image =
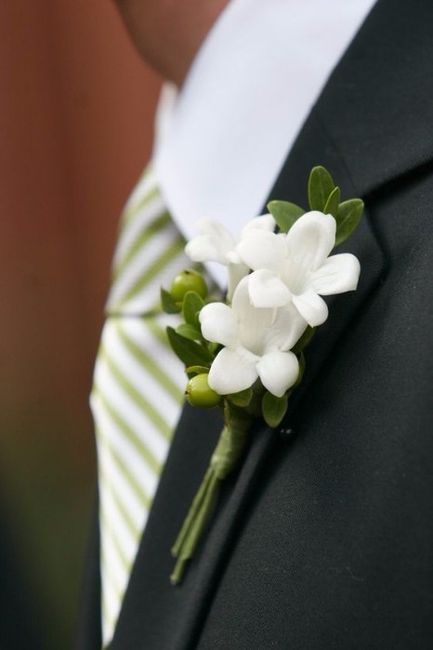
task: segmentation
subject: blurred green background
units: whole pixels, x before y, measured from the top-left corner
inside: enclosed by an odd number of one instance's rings
[[[148,157],[151,145],[153,115],[160,81],[137,59],[112,2],[105,0],[47,0],[43,3],[16,0],[0,4],[0,315],[0,609],[0,649],[42,648],[48,650],[70,647],[76,618],[85,549],[95,494],[95,454],[92,424],[88,407],[88,396],[109,277],[109,267],[120,209]]]

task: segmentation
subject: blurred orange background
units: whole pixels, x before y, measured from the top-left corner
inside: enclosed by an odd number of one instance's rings
[[[109,279],[109,267],[120,209],[150,154],[154,110],[159,88],[159,78],[142,64],[132,48],[113,3],[108,0],[16,0],[0,3],[0,310],[0,525],[7,535],[29,604],[30,616],[42,628],[40,646],[49,649],[70,647],[79,594],[83,557],[95,492],[95,461],[93,431],[87,401]],[[9,647],[3,640],[2,650],[22,647],[12,641]]]

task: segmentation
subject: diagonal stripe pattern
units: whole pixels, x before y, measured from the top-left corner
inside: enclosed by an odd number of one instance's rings
[[[107,314],[95,368],[91,404],[96,429],[100,501],[102,620],[103,646],[107,646],[112,638],[131,570],[167,454],[172,433],[180,414],[185,380],[183,368],[169,349],[164,329],[174,318],[162,313],[159,306],[159,289],[161,285],[168,286],[176,273],[188,266],[188,260],[183,252],[184,242],[167,212],[157,188],[152,170],[148,168],[140,180],[129,201],[122,216],[119,239],[113,261],[113,279],[107,306]]]

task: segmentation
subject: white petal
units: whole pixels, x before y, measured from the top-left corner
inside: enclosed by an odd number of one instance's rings
[[[195,262],[217,262],[221,264],[226,264],[226,257],[225,255],[218,246],[214,239],[206,235],[200,235],[189,241],[185,247],[185,252],[190,259]]]
[[[257,358],[247,351],[240,348],[233,349],[223,348],[218,354],[213,362],[209,373],[208,382],[210,387],[219,394],[224,395],[235,393],[248,388],[255,382],[258,376],[256,368]]]
[[[232,264],[242,264],[241,258],[236,250],[230,250],[226,255],[226,261]]]
[[[237,249],[243,262],[253,270],[266,269],[272,270],[278,272],[283,264],[287,255],[285,240],[272,232],[260,229],[249,229],[238,245]]]
[[[305,273],[309,271],[315,271],[318,267],[322,265],[335,245],[336,223],[334,218],[330,215],[326,215],[317,211],[311,211],[303,215],[296,221],[287,234],[286,243],[290,262],[303,269]]]
[[[212,261],[227,264],[227,256],[235,247],[235,240],[229,232],[223,225],[208,219],[203,219],[197,225],[202,234],[194,238],[186,245],[185,250],[186,254],[194,261],[199,262],[206,262]]]
[[[344,253],[329,257],[322,266],[312,274],[310,283],[316,292],[322,295],[328,295],[341,293],[354,290],[357,288],[360,272],[360,265],[359,260],[353,255],[348,253]]]
[[[320,325],[325,322],[328,316],[328,308],[325,302],[316,292],[311,289],[308,289],[300,295],[295,295],[292,297],[293,303],[301,315],[311,327],[314,327]]]
[[[243,229],[241,238],[243,238],[247,233],[253,229],[259,229],[269,231],[271,232],[275,230],[276,226],[275,220],[271,214],[266,214],[254,218],[248,222],[246,226]]]
[[[226,346],[234,345],[237,338],[237,325],[236,318],[231,308],[223,303],[210,303],[202,308],[199,315],[202,333],[205,339],[212,342],[216,342]]]
[[[249,277],[249,294],[251,302],[256,308],[267,308],[280,307],[287,304],[291,298],[291,293],[287,286],[282,281],[273,271],[263,269],[253,272]]]
[[[207,235],[219,241],[221,246],[222,246],[226,249],[233,249],[236,243],[234,238],[228,229],[220,222],[209,219],[202,219],[197,223],[197,227],[202,234]]]
[[[257,308],[252,305],[249,295],[249,280],[251,276],[246,276],[239,284],[233,296],[232,308],[235,313],[238,324],[239,337],[242,344],[245,348],[256,354],[261,355],[264,349],[265,339],[266,333],[271,326],[274,319],[275,311],[274,309]]]
[[[283,396],[287,389],[294,385],[298,377],[299,370],[299,366],[297,358],[292,352],[284,352],[274,351],[263,356],[257,364],[257,371],[264,387],[275,396],[279,397]]]
[[[276,310],[276,314],[271,326],[265,333],[265,352],[269,352],[277,350],[282,351],[287,351],[293,348],[306,329],[307,323],[292,303],[287,304],[289,305]]]
[[[249,271],[248,267],[242,263],[229,263],[228,268],[228,283],[227,300],[231,301],[234,293],[239,283],[244,277],[248,275]]]

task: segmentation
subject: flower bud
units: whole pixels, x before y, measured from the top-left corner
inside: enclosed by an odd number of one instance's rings
[[[186,397],[188,401],[192,406],[196,406],[210,408],[215,406],[221,401],[221,396],[219,395],[209,387],[208,380],[208,374],[202,373],[191,378],[188,383],[186,389]]]
[[[170,292],[175,301],[182,301],[185,295],[189,291],[193,291],[199,294],[202,299],[206,298],[208,291],[206,283],[202,275],[195,270],[187,269],[176,276],[172,284]]]

